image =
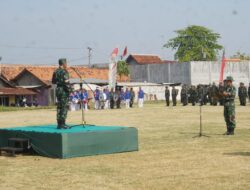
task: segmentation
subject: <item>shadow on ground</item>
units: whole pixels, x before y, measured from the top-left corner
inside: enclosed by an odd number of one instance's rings
[[[224,155],[237,156],[250,156],[250,152],[235,152],[231,153],[224,153]]]

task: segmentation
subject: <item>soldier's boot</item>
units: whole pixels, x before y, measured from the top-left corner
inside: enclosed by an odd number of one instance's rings
[[[231,128],[230,131],[230,135],[234,135],[234,128]]]
[[[61,120],[57,120],[57,129],[62,129],[63,125],[62,121]]]
[[[63,129],[70,129],[72,127],[70,126],[66,124],[65,125],[65,120],[62,120]]]
[[[230,130],[228,126],[227,129],[227,131],[223,134],[225,135],[229,135],[230,134]]]

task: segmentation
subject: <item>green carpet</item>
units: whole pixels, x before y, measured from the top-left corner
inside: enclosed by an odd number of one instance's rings
[[[73,127],[70,129],[56,129],[56,125],[43,125],[39,126],[32,126],[20,127],[8,128],[0,129],[0,147],[8,146],[8,139],[13,137],[26,138],[30,139],[31,146],[35,152],[42,156],[57,158],[69,158],[83,156],[88,156],[102,154],[108,154],[125,152],[136,151],[138,150],[138,132],[136,128],[128,127],[104,126],[89,126],[83,127],[81,126]]]

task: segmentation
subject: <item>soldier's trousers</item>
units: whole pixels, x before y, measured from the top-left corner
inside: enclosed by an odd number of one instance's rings
[[[173,106],[176,106],[177,102],[176,96],[172,96]]]
[[[187,96],[182,96],[182,102],[183,106],[185,106],[189,103],[188,102]]]
[[[166,98],[166,106],[169,106],[170,104],[169,98],[170,97]]]
[[[245,106],[246,106],[246,98],[244,97],[239,97],[240,101],[240,105]]]
[[[236,127],[235,114],[235,106],[234,102],[230,103],[232,102],[225,102],[224,109],[224,117],[227,127],[227,128],[231,129],[229,128],[234,128]]]
[[[57,120],[60,121],[65,121],[67,117],[68,107],[67,108],[68,101],[68,97],[66,96],[58,96],[57,99],[58,103],[57,101]]]

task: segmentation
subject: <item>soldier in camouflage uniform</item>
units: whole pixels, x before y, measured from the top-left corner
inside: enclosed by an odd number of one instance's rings
[[[238,89],[238,94],[240,102],[241,107],[242,106],[246,106],[247,91],[247,89],[244,85],[244,83],[240,83],[240,87]]]
[[[192,104],[192,106],[195,106],[197,99],[197,91],[195,86],[193,85],[192,84],[190,91],[190,101]]]
[[[249,101],[250,103],[250,82],[249,84],[248,91],[248,95]]]
[[[224,117],[227,127],[227,132],[224,134],[229,135],[234,135],[234,130],[236,126],[235,115],[235,105],[234,101],[236,94],[236,88],[233,86],[232,81],[233,83],[233,78],[230,76],[229,75],[226,79],[226,86],[223,93],[224,101]]]
[[[178,89],[175,89],[175,86],[173,86],[171,93],[172,96],[173,106],[176,106],[177,105],[177,101]]]
[[[169,106],[170,102],[169,100],[170,98],[170,92],[168,88],[168,86],[166,86],[165,89],[165,94],[166,106]]]
[[[58,122],[57,128],[60,129],[69,129],[70,127],[65,124],[65,121],[67,117],[69,96],[71,90],[69,82],[69,74],[67,70],[67,63],[66,59],[59,59],[59,67],[53,74],[52,83],[57,85],[56,89],[57,107],[57,124]]]
[[[223,96],[220,95],[223,94],[224,90],[224,85],[222,81],[221,83],[220,81],[218,90],[219,92],[219,103],[222,107],[224,104],[224,100]]]
[[[212,100],[211,101],[213,106],[217,106],[218,100],[219,89],[218,88],[214,82],[213,85],[212,84],[210,91],[211,89],[210,94],[211,92],[211,98]]]
[[[182,102],[183,106],[186,106],[188,103],[188,95],[187,86],[185,85],[183,85],[181,92],[181,104]]]

